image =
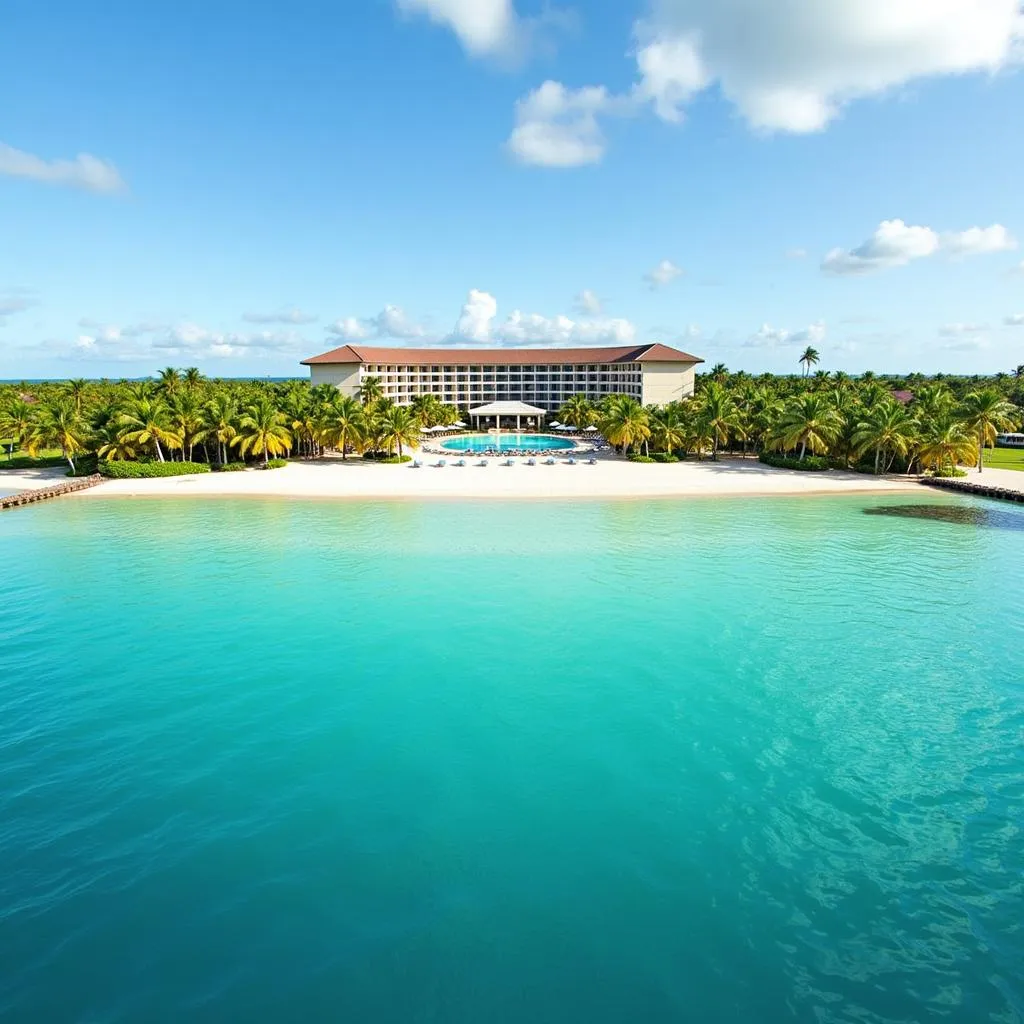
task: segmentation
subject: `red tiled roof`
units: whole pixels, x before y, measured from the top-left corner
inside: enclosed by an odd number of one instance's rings
[[[517,349],[508,348],[476,349],[442,349],[389,347],[372,347],[348,345],[302,360],[303,365],[354,363],[421,365],[447,365],[496,364],[503,365],[668,362],[702,363],[703,359],[659,343],[645,345],[622,347]]]

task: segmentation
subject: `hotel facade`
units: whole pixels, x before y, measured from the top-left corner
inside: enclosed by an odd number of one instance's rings
[[[704,360],[660,343],[639,346],[562,349],[433,349],[389,348],[347,345],[302,361],[310,369],[312,385],[331,384],[347,395],[356,396],[366,377],[378,378],[383,395],[400,405],[406,405],[419,395],[432,394],[445,403],[467,409],[495,402],[525,402],[553,414],[572,396],[580,393],[595,402],[610,394],[628,394],[645,405],[662,405],[694,395],[695,368]]]

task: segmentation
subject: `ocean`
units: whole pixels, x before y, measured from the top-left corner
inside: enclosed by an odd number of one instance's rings
[[[776,1022],[1021,1021],[1024,1010],[1024,513],[1011,505],[919,496],[554,503],[64,499],[0,515],[0,1018],[12,1021],[340,1021],[460,1024],[764,1021]]]

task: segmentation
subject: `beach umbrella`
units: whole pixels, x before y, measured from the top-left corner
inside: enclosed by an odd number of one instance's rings
[[[432,428],[428,427],[421,427],[421,428],[420,432],[424,434],[428,434],[432,432]]]
[[[554,428],[557,428],[561,425],[559,421],[550,421],[550,426]]]
[[[564,429],[568,431],[573,432],[577,431],[578,428],[574,426],[567,426],[562,429]]]
[[[461,421],[456,422],[452,425],[458,428],[464,428],[468,425],[467,424]]]
[[[599,428],[595,425],[592,424],[588,426],[584,429],[587,431],[593,432],[598,430]]]

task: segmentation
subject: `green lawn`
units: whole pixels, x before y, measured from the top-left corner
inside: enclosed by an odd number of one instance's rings
[[[1024,449],[995,448],[997,449],[986,449],[984,453],[984,467],[989,468],[1024,471]]]

